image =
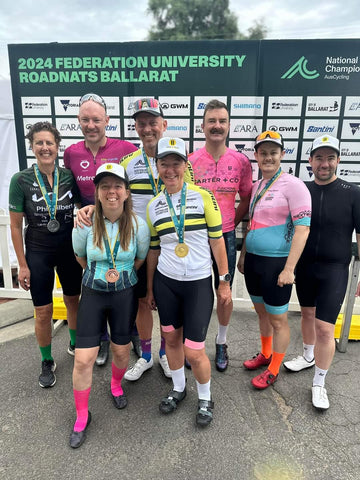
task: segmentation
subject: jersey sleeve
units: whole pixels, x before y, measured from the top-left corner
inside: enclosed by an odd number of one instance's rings
[[[296,177],[289,177],[293,180],[288,184],[287,194],[290,212],[292,220],[294,225],[310,226],[311,218],[311,195],[308,189],[302,180]]]
[[[81,257],[86,257],[87,255],[87,239],[90,231],[92,227],[86,226],[82,228],[79,227],[73,228],[72,235],[72,239],[73,249],[76,256]]]
[[[205,218],[207,225],[209,238],[222,238],[222,219],[220,209],[213,193],[202,188],[200,190],[203,200],[204,204],[204,208]]]
[[[16,212],[20,213],[25,211],[25,196],[20,184],[19,179],[19,173],[16,173],[11,179],[10,183],[9,192],[9,211]]]
[[[238,192],[240,196],[241,197],[245,197],[251,194],[253,181],[252,183],[252,168],[251,163],[248,157],[244,155],[243,156],[242,163],[241,176],[241,180],[239,186]]]
[[[195,183],[194,176],[193,168],[191,163],[192,162],[188,161],[188,165],[184,175],[184,180],[186,183],[193,184]]]
[[[352,206],[353,212],[353,219],[355,230],[357,234],[360,234],[360,189],[358,186],[352,185],[354,198],[353,203],[353,208]]]
[[[141,217],[137,216],[137,222],[138,226],[136,234],[136,240],[137,248],[136,257],[142,260],[146,258],[147,253],[149,249],[150,239],[150,232],[149,228],[147,224]]]
[[[160,249],[160,239],[151,219],[150,209],[151,207],[152,202],[151,200],[147,206],[146,212],[147,220],[147,224],[149,228],[150,234],[150,249]]]

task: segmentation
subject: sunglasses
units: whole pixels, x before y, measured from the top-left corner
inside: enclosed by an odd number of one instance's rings
[[[278,132],[272,131],[265,131],[263,132],[257,136],[256,141],[263,140],[267,138],[270,138],[279,140],[279,138],[282,142],[282,137]]]
[[[89,93],[82,96],[79,101],[79,107],[84,103],[87,101],[91,100],[101,105],[105,110],[106,113],[106,104],[104,100],[101,96],[94,93]]]

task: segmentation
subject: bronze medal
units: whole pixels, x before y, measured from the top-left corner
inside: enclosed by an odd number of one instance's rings
[[[189,250],[189,247],[184,243],[178,243],[175,248],[175,254],[179,257],[184,257],[188,254]]]
[[[47,227],[48,231],[52,233],[56,233],[60,228],[60,224],[56,219],[52,219],[48,221]]]
[[[108,283],[114,283],[118,280],[120,276],[118,271],[114,268],[109,268],[105,275],[105,277]]]

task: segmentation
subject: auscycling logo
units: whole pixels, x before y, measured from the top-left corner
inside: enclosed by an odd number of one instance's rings
[[[290,79],[296,75],[298,72],[304,79],[311,80],[317,78],[320,74],[318,73],[316,69],[311,71],[307,69],[307,65],[308,61],[303,55],[299,60],[292,65],[282,76],[281,79]]]

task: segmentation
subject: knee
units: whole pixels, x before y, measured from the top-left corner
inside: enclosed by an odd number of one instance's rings
[[[316,331],[316,340],[321,343],[327,344],[331,342],[331,343],[335,341],[334,338],[334,328],[328,328],[326,327],[324,328],[317,326]]]
[[[65,305],[67,309],[73,309],[78,307],[79,299],[79,295],[71,296],[69,296],[63,295],[63,300]]]
[[[186,348],[185,349],[185,354],[187,359],[193,367],[197,367],[201,365],[207,357],[204,350],[197,350]]]

